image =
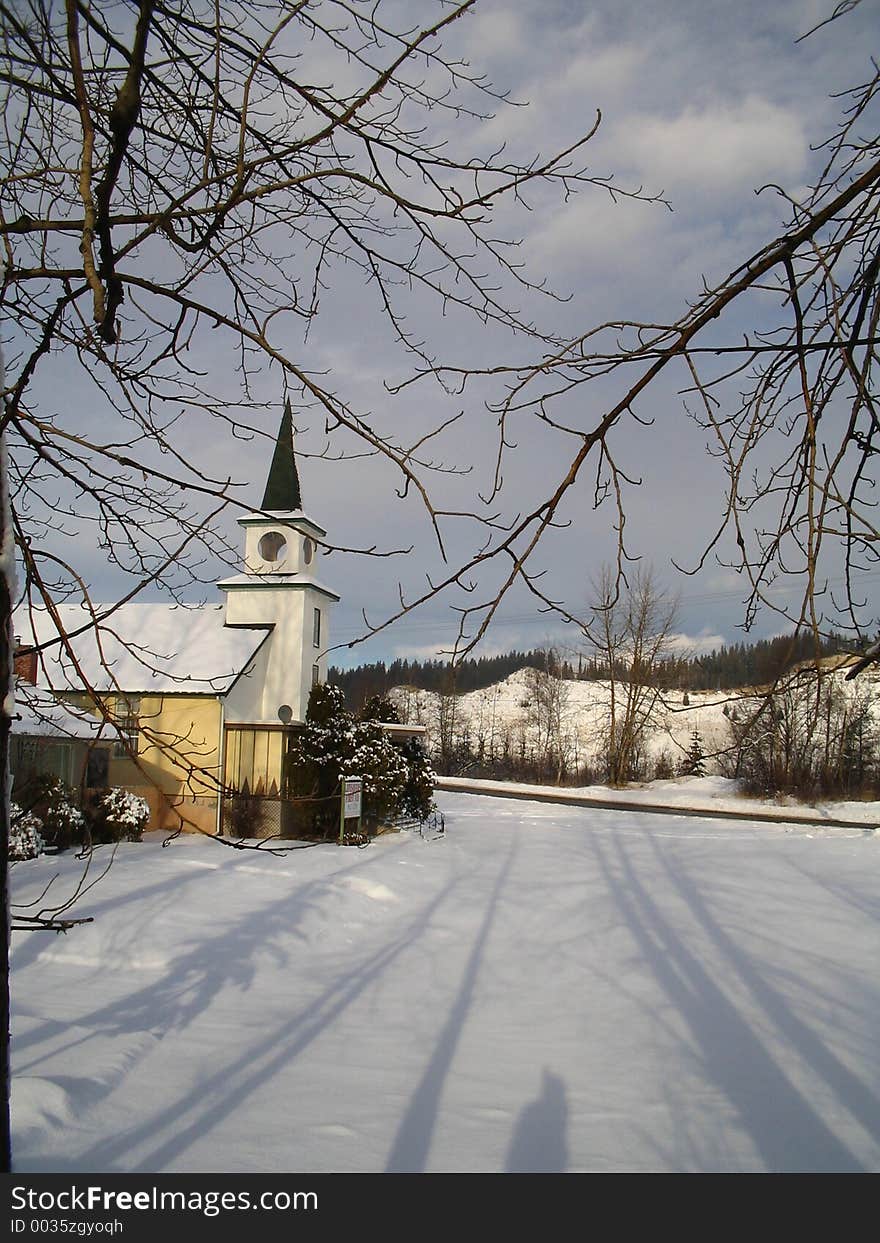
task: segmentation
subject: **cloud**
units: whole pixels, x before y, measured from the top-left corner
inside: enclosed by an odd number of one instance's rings
[[[702,654],[707,654],[724,646],[727,641],[724,635],[717,633],[711,633],[704,631],[697,635],[691,635],[684,633],[672,633],[667,637],[666,646],[674,654],[684,656],[698,656]]]
[[[467,26],[466,36],[469,44],[482,60],[502,58],[509,59],[521,56],[526,50],[528,39],[527,27],[522,13],[512,8],[477,9]]]
[[[752,94],[739,102],[719,101],[700,107],[690,105],[671,118],[642,115],[629,116],[616,130],[614,144],[624,163],[633,167],[647,184],[661,186],[675,197],[695,192],[702,197],[722,197],[736,190],[756,188],[766,182],[789,184],[802,178],[809,148],[800,117],[791,109]]]
[[[645,62],[646,49],[636,43],[600,42],[593,32],[593,23],[585,22],[575,31],[555,31],[555,40],[544,30],[526,30],[519,24],[524,49],[518,66],[502,67],[498,72],[512,82],[510,97],[520,107],[498,106],[492,121],[479,129],[480,144],[490,148],[503,142],[521,149],[540,149],[546,154],[593,129],[599,111],[625,94]],[[517,80],[513,70],[528,66],[528,77]],[[592,164],[594,145],[584,148]]]

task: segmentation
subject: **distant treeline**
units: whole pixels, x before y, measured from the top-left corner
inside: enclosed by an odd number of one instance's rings
[[[673,686],[683,690],[737,689],[742,687],[763,686],[773,682],[794,665],[815,659],[816,647],[813,634],[803,632],[750,643],[738,643],[722,647],[707,654],[669,662]],[[853,645],[849,644],[840,636],[833,634],[820,642],[818,654],[824,657],[852,650]]]
[[[373,695],[385,696],[393,687],[406,685],[445,694],[462,693],[489,687],[525,667],[538,668],[567,679],[602,680],[610,675],[607,666],[589,655],[567,657],[549,648],[524,651],[515,650],[503,655],[465,660],[453,671],[446,661],[395,660],[389,664],[381,661],[346,670],[330,667],[328,680],[343,689],[349,709],[357,710]],[[670,689],[689,690],[731,689],[769,684],[791,667],[816,655],[813,636],[804,633],[748,643],[735,643],[695,657],[672,657],[662,660],[657,679]],[[836,635],[821,643],[820,655],[826,656],[850,650],[850,645]],[[626,677],[626,669],[617,668],[618,676]]]

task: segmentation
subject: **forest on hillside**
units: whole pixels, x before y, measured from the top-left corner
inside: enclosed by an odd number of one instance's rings
[[[610,676],[608,665],[595,655],[567,655],[554,648],[543,647],[488,657],[468,658],[453,668],[448,661],[397,659],[387,664],[382,661],[365,664],[346,670],[330,667],[327,680],[343,690],[349,710],[357,711],[374,695],[384,696],[395,687],[407,686],[447,694],[461,694],[491,686],[523,668],[535,668],[569,680],[605,680]],[[660,663],[659,680],[669,690],[728,690],[767,685],[798,663],[815,658],[816,651],[813,634],[801,633],[755,641],[735,643],[698,655],[669,655]],[[850,649],[841,637],[833,635],[822,642],[819,655],[830,656]],[[615,667],[616,676],[626,679],[628,670],[623,664]]]

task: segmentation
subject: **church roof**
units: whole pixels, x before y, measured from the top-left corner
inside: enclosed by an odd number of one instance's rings
[[[97,616],[109,612],[97,636],[88,611],[80,605],[62,605],[58,608],[62,625],[71,642],[82,677],[68,654],[58,645],[47,647],[40,657],[38,684],[60,690],[82,690],[84,680],[97,692],[221,694],[230,689],[266,639],[271,626],[226,627],[224,605],[214,604],[192,607],[159,603],[128,603],[110,612],[112,606],[95,605]],[[33,628],[16,618],[16,632],[26,646],[35,640],[49,643],[56,633],[48,613],[35,613]]]
[[[270,468],[261,508],[265,511],[286,512],[302,510],[301,492],[294,451],[294,439],[291,409],[289,399],[286,403]]]
[[[15,684],[15,706],[12,721],[13,733],[23,736],[66,739],[75,738],[95,738],[101,722],[89,713],[79,711],[60,701],[49,691],[35,686],[18,677]]]

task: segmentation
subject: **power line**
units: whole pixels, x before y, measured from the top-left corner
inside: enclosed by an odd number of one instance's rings
[[[558,624],[562,621],[551,612],[533,612],[511,615],[492,620],[492,629],[499,629],[514,626],[529,626]],[[387,630],[397,635],[441,629],[448,623],[438,617],[397,622]],[[700,594],[683,594],[678,597],[679,604],[704,604],[743,596],[743,590],[738,588]],[[336,638],[341,641],[361,637],[365,631],[361,628],[336,632]],[[859,581],[880,579],[880,571],[868,571],[859,575]],[[843,577],[827,580],[828,587],[844,585],[847,580]]]

